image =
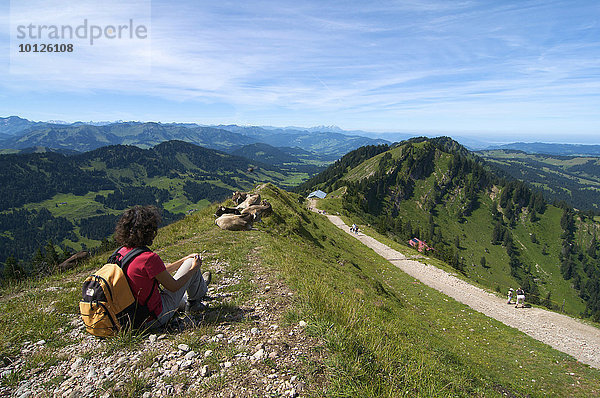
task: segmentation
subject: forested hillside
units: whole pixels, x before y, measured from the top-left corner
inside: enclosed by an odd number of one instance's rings
[[[558,201],[563,201],[580,210],[600,214],[600,157],[564,156],[536,154],[529,154],[521,151],[509,150],[491,150],[476,152],[489,164],[505,175],[528,182],[532,187],[543,192],[546,199],[551,202]]]
[[[330,193],[332,210],[336,201],[346,214],[404,243],[415,237],[425,241],[434,249],[428,254],[438,257],[477,282],[504,293],[509,287],[524,286],[532,303],[600,319],[600,270],[598,266],[598,237],[600,226],[590,218],[563,203],[558,207],[547,203],[540,192],[530,190],[524,182],[501,178],[488,169],[480,159],[449,138],[415,139],[403,142],[385,151],[368,151],[364,148],[351,153],[302,186],[303,192],[318,188]]]
[[[273,182],[285,187],[297,184],[310,176],[306,173],[279,168],[180,141],[168,141],[147,150],[132,146],[109,146],[75,156],[66,156],[52,152],[8,155],[0,155],[0,263],[8,262],[14,270],[6,268],[7,275],[12,278],[19,274],[34,273],[41,262],[50,267],[68,254],[83,249],[95,247],[112,234],[117,217],[125,208],[136,205],[153,204],[161,208],[164,225],[176,220],[187,213],[228,197],[233,191],[251,189],[257,182]]]

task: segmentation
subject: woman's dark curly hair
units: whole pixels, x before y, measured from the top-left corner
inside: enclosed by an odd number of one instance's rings
[[[158,209],[154,206],[136,206],[130,209],[126,210],[117,223],[114,234],[116,242],[127,247],[134,247],[147,246],[151,245],[156,235],[161,218]]]

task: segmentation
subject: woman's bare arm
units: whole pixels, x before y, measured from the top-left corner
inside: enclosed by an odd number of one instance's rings
[[[193,253],[180,259],[172,263],[168,264],[166,264],[166,270],[170,273],[176,272],[186,259],[195,257],[199,254],[197,253]]]
[[[202,260],[199,255],[194,256],[194,261],[188,272],[182,275],[176,280],[170,273],[168,268],[160,273],[155,277],[158,282],[166,289],[172,292],[174,292],[178,290],[185,285],[185,284],[195,273],[202,263]],[[179,268],[185,259],[189,258],[189,256],[180,260],[168,265],[170,266],[178,262],[180,262],[175,269]]]

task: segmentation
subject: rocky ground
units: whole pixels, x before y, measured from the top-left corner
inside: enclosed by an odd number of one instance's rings
[[[294,305],[294,292],[263,267],[250,255],[248,262],[252,292],[243,296],[251,298],[240,301],[242,293],[234,288],[242,281],[242,275],[227,273],[229,264],[216,261],[206,267],[213,271],[215,283],[209,289],[208,311],[194,318],[179,315],[161,333],[124,336],[114,339],[99,340],[86,332],[79,317],[68,320],[73,328],[68,332],[73,343],[62,348],[51,350],[44,341],[24,342],[20,354],[11,364],[0,369],[0,374],[7,377],[11,372],[22,371],[25,377],[15,387],[0,387],[0,396],[26,397],[102,397],[125,396],[155,397],[192,396],[215,397],[295,397],[318,394],[324,387],[324,359],[326,352],[322,342],[308,333],[310,326],[306,321],[286,315]],[[39,366],[31,368],[31,358],[39,358]]]

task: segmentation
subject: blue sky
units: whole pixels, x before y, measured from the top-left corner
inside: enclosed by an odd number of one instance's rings
[[[62,2],[66,7],[57,7],[52,1],[16,0],[2,3],[2,31],[0,35],[0,116],[17,115],[34,120],[129,120],[289,126],[337,125],[345,129],[455,135],[504,140],[599,143],[600,117],[600,2],[594,1],[294,1],[119,1],[119,10],[96,6],[97,1]],[[148,25],[149,37],[145,40],[101,41],[93,46],[77,43],[76,53],[20,58],[14,53],[16,23],[57,24],[67,16],[100,24],[118,23],[129,18]]]

